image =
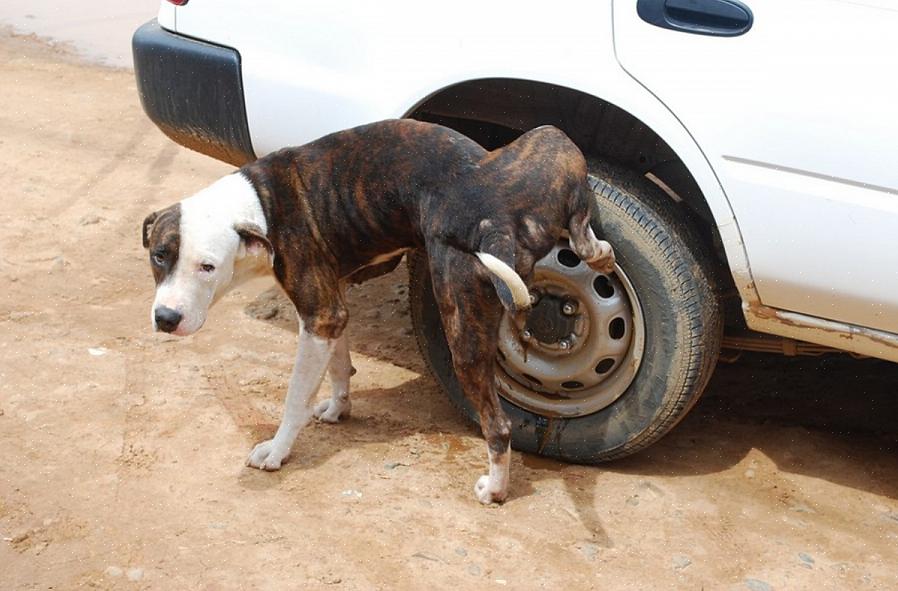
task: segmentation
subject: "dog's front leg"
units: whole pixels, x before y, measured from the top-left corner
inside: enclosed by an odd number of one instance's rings
[[[318,404],[315,408],[314,414],[321,422],[336,423],[341,419],[349,416],[351,409],[351,403],[349,395],[349,381],[355,371],[351,363],[350,353],[347,333],[345,330],[337,340],[329,368],[329,374],[332,384],[332,396]]]
[[[306,331],[301,320],[298,350],[286,397],[282,420],[274,438],[257,444],[247,459],[246,465],[264,470],[278,470],[282,462],[290,453],[293,444],[299,432],[311,420],[312,412],[310,403],[320,385],[333,353],[337,339],[329,339],[318,337]]]

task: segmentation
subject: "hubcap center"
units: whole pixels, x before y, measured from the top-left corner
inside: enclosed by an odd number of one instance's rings
[[[564,314],[564,306],[569,301],[550,294],[542,296],[532,308],[526,321],[525,330],[529,332],[532,337],[545,344],[556,344],[573,333],[576,325],[576,317]]]

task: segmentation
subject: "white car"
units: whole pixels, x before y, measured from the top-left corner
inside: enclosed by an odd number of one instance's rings
[[[504,323],[495,374],[517,448],[586,463],[635,453],[665,435],[699,399],[722,347],[814,354],[834,349],[898,361],[898,10],[892,0],[618,0],[587,2],[458,2],[452,3],[265,0],[169,0],[133,38],[135,68],[143,107],[156,124],[177,142],[237,166],[286,145],[302,144],[330,132],[385,118],[410,117],[454,127],[491,149],[542,123],[558,126],[576,142],[592,163],[594,189],[604,217],[600,235],[614,244],[620,265],[611,276],[592,273],[563,242],[540,263],[532,288],[538,298],[525,330],[529,348],[523,353],[510,323]],[[409,261],[412,314],[422,353],[445,390],[470,418],[475,419],[455,380],[425,268],[415,256]]]

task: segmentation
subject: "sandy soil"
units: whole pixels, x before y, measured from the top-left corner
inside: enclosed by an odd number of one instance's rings
[[[299,438],[293,460],[276,474],[242,467],[252,444],[274,433],[294,352],[293,326],[264,283],[246,286],[217,306],[203,331],[183,341],[149,331],[152,281],[138,235],[143,215],[207,184],[229,168],[178,147],[165,139],[141,113],[130,73],[82,65],[33,39],[0,35],[0,371],[0,589],[395,589],[434,588],[589,589],[891,589],[898,587],[898,366],[873,360],[752,357],[719,368],[706,398],[673,434],[640,456],[597,467],[572,466],[514,453],[511,501],[499,508],[483,508],[470,490],[485,464],[485,446],[426,376],[409,330],[404,269],[352,293],[351,343],[359,373],[353,383],[354,417],[342,426],[311,425]]]

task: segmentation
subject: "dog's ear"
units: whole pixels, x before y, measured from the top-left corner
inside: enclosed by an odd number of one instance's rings
[[[241,249],[245,249],[245,254],[252,256],[257,256],[263,253],[267,253],[269,265],[273,266],[274,258],[274,250],[272,244],[259,226],[251,223],[241,223],[233,227],[240,237],[241,241]]]
[[[142,234],[142,244],[145,249],[149,247],[149,239],[156,221],[160,214],[158,211],[150,214],[146,217],[143,223]]]

